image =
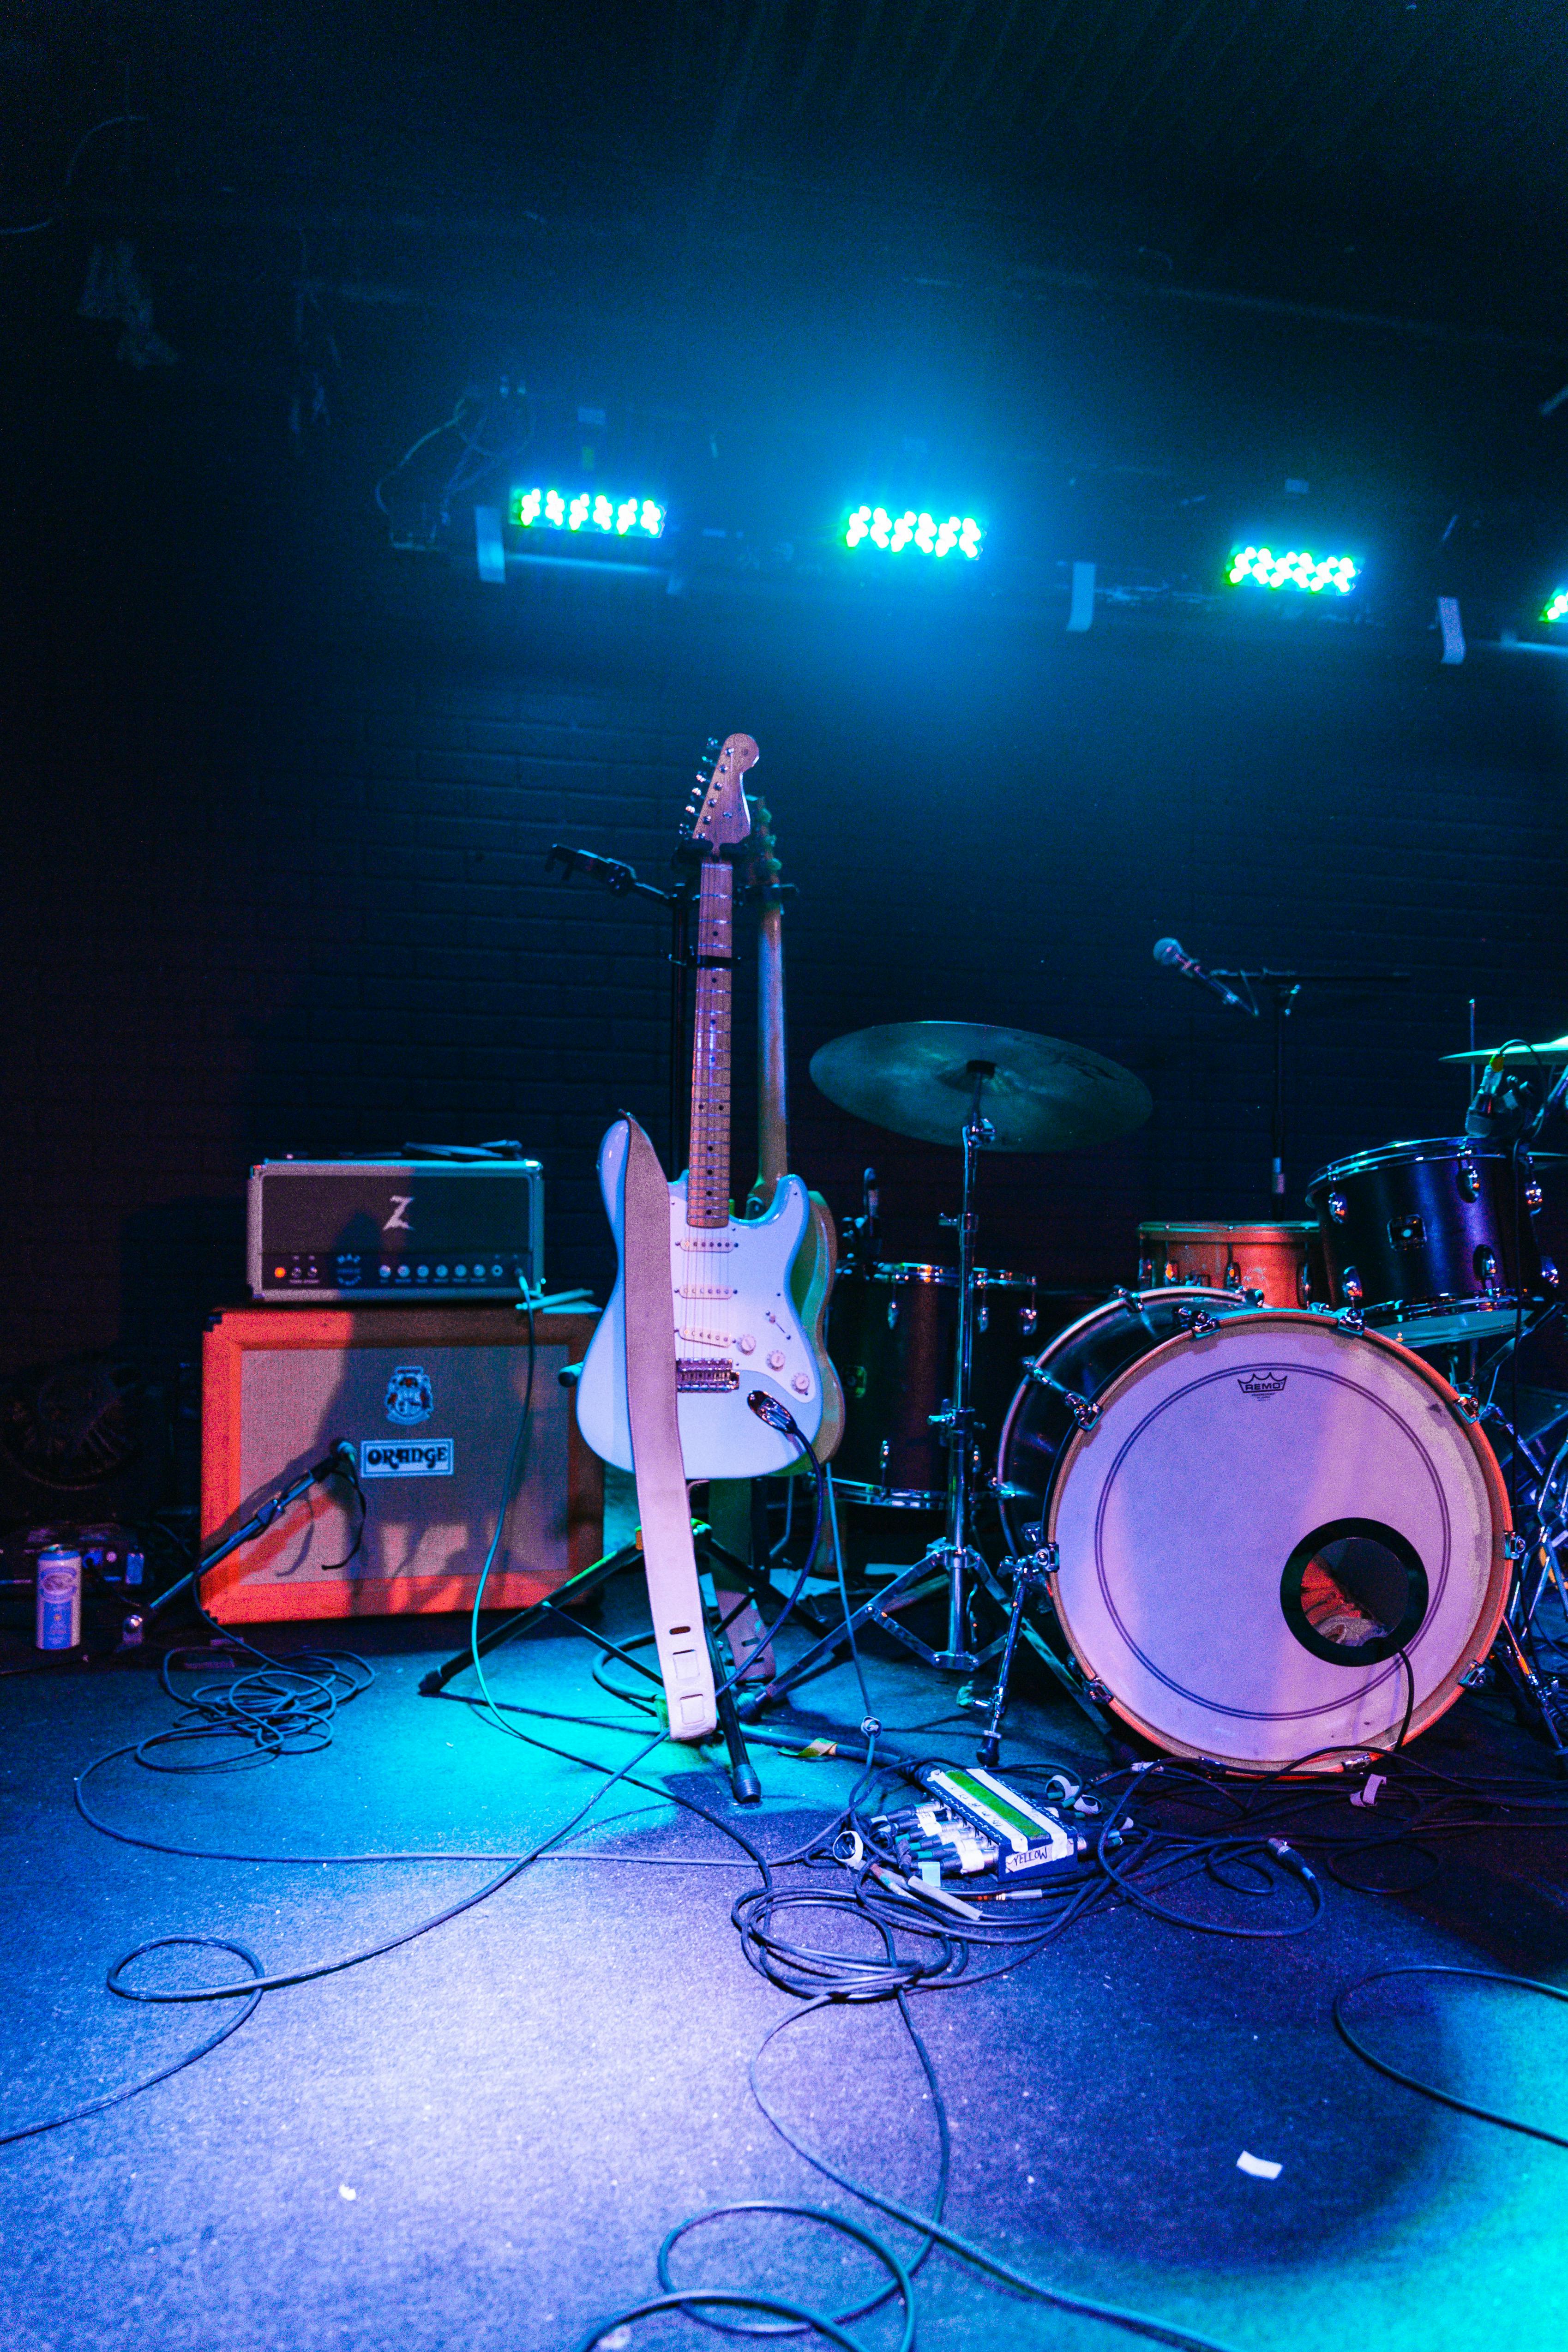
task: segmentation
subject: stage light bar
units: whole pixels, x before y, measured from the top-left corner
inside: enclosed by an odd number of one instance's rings
[[[526,529],[540,528],[574,532],[592,531],[607,535],[656,540],[663,534],[666,509],[653,499],[612,499],[607,494],[580,491],[572,495],[554,488],[534,488],[512,491],[508,509],[509,521],[516,527]]]
[[[909,509],[895,517],[882,507],[862,506],[850,516],[844,532],[844,544],[852,550],[865,542],[890,553],[897,553],[911,546],[926,555],[942,559],[956,550],[969,560],[978,559],[984,534],[974,518],[953,515],[939,523],[929,512]]]
[[[1293,588],[1315,594],[1331,588],[1344,595],[1352,591],[1359,573],[1355,562],[1347,554],[1317,560],[1309,551],[1292,550],[1278,556],[1268,547],[1249,546],[1233,553],[1227,577],[1235,585],[1249,578],[1268,589]]]
[[[1543,622],[1552,623],[1568,620],[1568,588],[1561,588],[1554,592],[1542,615]]]

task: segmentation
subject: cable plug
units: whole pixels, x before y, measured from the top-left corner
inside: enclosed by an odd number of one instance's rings
[[[1316,1885],[1316,1875],[1297,1851],[1281,1837],[1272,1836],[1267,1841],[1270,1848],[1282,1866],[1309,1885]]]

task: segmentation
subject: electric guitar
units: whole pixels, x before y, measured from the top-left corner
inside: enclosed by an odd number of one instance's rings
[[[751,804],[758,839],[756,878],[761,903],[758,940],[758,1105],[759,1172],[747,1204],[749,1218],[765,1213],[787,1174],[789,1163],[782,920],[785,896],[768,808],[759,795]],[[827,1353],[825,1330],[830,1297],[837,1266],[837,1234],[831,1213],[820,1192],[810,1192],[810,1223],[793,1271],[793,1297],[817,1359],[823,1392],[823,1416],[812,1449],[820,1461],[828,1461],[838,1447],[845,1423],[842,1389]]]
[[[785,1176],[762,1217],[740,1221],[730,1214],[730,1107],[734,878],[732,863],[721,854],[748,837],[751,824],[741,780],[760,755],[750,737],[732,735],[687,809],[682,834],[700,855],[689,1171],[670,1185],[672,1314],[674,1325],[678,1423],[686,1478],[752,1479],[786,1471],[800,1455],[791,1437],[758,1416],[747,1401],[755,1390],[785,1404],[806,1442],[815,1440],[823,1418],[823,1386],[818,1360],[795,1305],[791,1276],[811,1218],[808,1190],[798,1177]],[[585,1442],[604,1460],[626,1470],[633,1467],[626,1393],[623,1210],[627,1128],[618,1121],[603,1139],[599,1162],[601,1187],[620,1260],[614,1289],[587,1350],[577,1389],[577,1419]]]

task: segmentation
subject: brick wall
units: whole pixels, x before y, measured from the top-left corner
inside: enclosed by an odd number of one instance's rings
[[[1156,1098],[1148,1127],[1107,1150],[988,1166],[981,1258],[1066,1283],[1128,1278],[1138,1218],[1264,1212],[1270,1040],[1154,966],[1149,948],[1168,930],[1211,962],[1407,967],[1409,989],[1314,1004],[1291,1023],[1291,1213],[1321,1160],[1383,1139],[1449,1129],[1465,1088],[1437,1057],[1461,1043],[1472,993],[1483,1038],[1568,1028],[1562,688],[1554,663],[1479,656],[1456,672],[1296,631],[1270,646],[1098,626],[1086,640],[990,613],[699,610],[664,596],[511,584],[503,593],[442,576],[319,589],[301,626],[235,627],[225,585],[188,591],[176,615],[76,616],[31,682],[11,759],[4,1065],[10,1136],[0,1231],[6,1269],[0,1361],[16,1365],[120,1338],[157,1361],[189,1352],[204,1309],[242,1293],[243,1180],[254,1157],[517,1136],[546,1162],[549,1276],[604,1285],[610,1264],[591,1170],[599,1134],[622,1104],[664,1133],[665,977],[660,910],[546,878],[544,850],[559,837],[629,860],[660,881],[702,737],[742,725],[758,736],[785,871],[800,887],[788,918],[796,1164],[847,1213],[868,1158],[882,1171],[889,1255],[935,1256],[956,1173],[945,1156],[851,1122],[813,1095],[804,1064],[823,1039],[874,1021],[985,1018],[1083,1041],[1139,1070]],[[754,1166],[747,1074],[740,1078],[738,1187]],[[248,608],[266,614],[282,589],[260,583]]]

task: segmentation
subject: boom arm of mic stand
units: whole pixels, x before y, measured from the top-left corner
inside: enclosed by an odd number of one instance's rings
[[[186,1591],[194,1590],[199,1579],[245,1544],[269,1528],[283,1511],[329,1472],[329,1465],[336,1460],[336,1453],[304,1472],[287,1487],[267,1499],[251,1517],[198,1560],[196,1568],[172,1586],[149,1605],[143,1613],[148,1620]]]

